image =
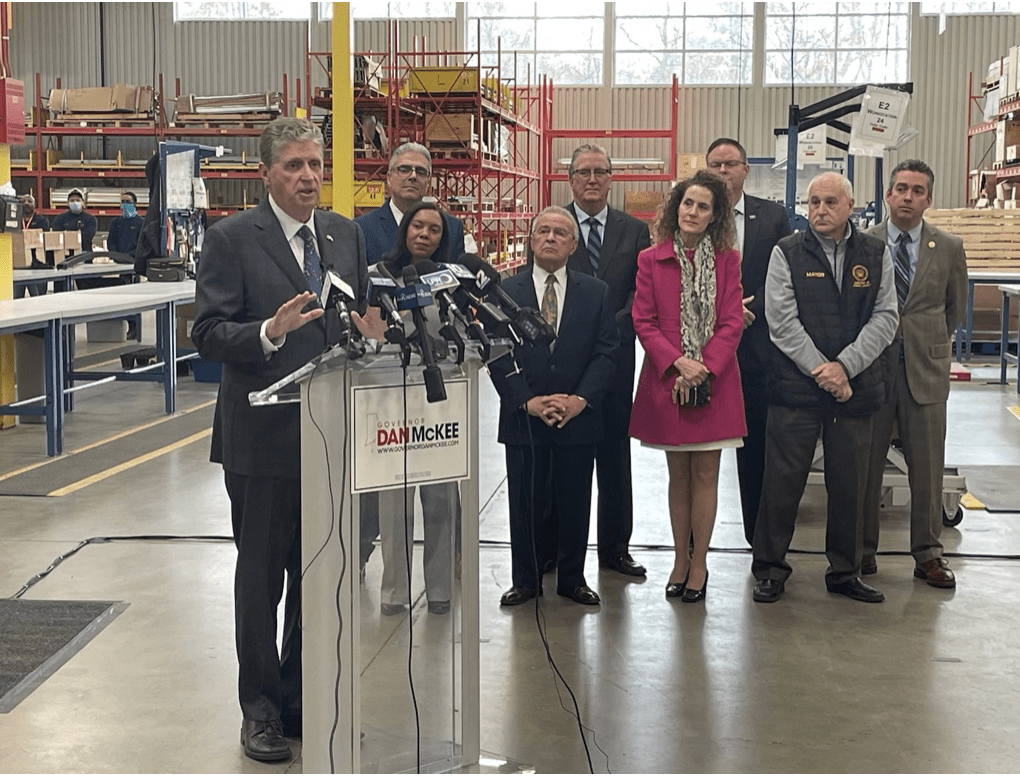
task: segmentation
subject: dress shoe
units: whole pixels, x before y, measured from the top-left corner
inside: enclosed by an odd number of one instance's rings
[[[956,584],[955,575],[948,567],[948,562],[945,558],[939,557],[930,560],[915,567],[914,572],[914,577],[925,580],[928,585],[941,588],[955,588]]]
[[[429,601],[427,607],[429,613],[442,615],[448,613],[450,610],[450,600],[441,600],[439,601]]]
[[[580,585],[572,591],[557,591],[558,595],[569,598],[575,602],[584,605],[596,606],[600,604],[600,599],[597,593],[586,585]]]
[[[688,573],[681,582],[668,582],[666,586],[665,593],[666,598],[675,598],[682,597],[689,578],[689,570]]]
[[[403,604],[395,603],[381,603],[380,608],[383,615],[392,616],[405,613],[406,609]]]
[[[301,715],[282,715],[281,719],[283,730],[283,735],[287,738],[301,739],[303,726]]]
[[[705,581],[700,589],[695,589],[688,586],[684,591],[681,598],[682,602],[687,603],[697,603],[705,600],[707,596],[707,586],[709,575],[706,569]]]
[[[874,555],[865,555],[862,557],[861,570],[861,575],[871,575],[876,574],[878,570],[876,556]]]
[[[758,581],[753,590],[753,600],[757,602],[763,602],[768,603],[777,602],[784,591],[785,582],[773,579],[764,579]]]
[[[600,566],[628,576],[642,577],[646,575],[646,568],[642,565],[633,560],[629,553],[623,553],[610,560],[600,563]]]
[[[263,721],[244,719],[241,730],[241,742],[246,756],[257,761],[270,762],[286,760],[291,758],[292,753],[283,733],[283,726],[280,720]]]
[[[526,587],[513,586],[501,596],[500,603],[501,606],[514,606],[522,604],[536,597],[536,591],[534,588]]]
[[[876,603],[884,601],[884,594],[872,587],[862,582],[859,578],[855,578],[846,582],[826,586],[829,592],[844,595],[854,600],[871,603]]]

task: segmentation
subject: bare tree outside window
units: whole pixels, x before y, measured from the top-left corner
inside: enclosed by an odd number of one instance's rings
[[[246,2],[174,2],[174,18],[176,22],[186,21],[309,20],[311,8],[310,3]]]
[[[368,2],[363,1],[351,3],[352,19],[429,19],[454,18],[456,14],[456,2]],[[333,19],[333,2],[318,2],[318,19],[324,21]]]

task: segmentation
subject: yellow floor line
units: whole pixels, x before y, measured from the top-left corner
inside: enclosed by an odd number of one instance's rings
[[[981,509],[985,508],[985,504],[969,493],[965,493],[961,498],[960,504],[967,509]]]
[[[169,445],[133,459],[47,494],[51,497],[64,496],[105,479],[180,448],[211,435],[213,429],[206,429]]]
[[[1020,406],[1012,406],[1007,408],[1009,412],[1019,419],[1020,419]]]
[[[217,399],[213,399],[189,409],[176,414],[160,418],[154,421],[131,428],[113,435],[109,437],[81,447],[64,454],[31,464],[25,466],[7,473],[0,476],[0,482],[15,476],[61,460],[66,457],[87,451],[109,442],[115,441],[136,432],[151,428],[174,419],[215,404]]]

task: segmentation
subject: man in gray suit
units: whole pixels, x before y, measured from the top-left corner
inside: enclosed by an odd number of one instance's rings
[[[888,400],[874,417],[873,439],[864,509],[863,575],[876,573],[883,474],[894,423],[898,426],[907,465],[911,498],[910,548],[915,561],[914,576],[935,587],[954,588],[957,581],[944,556],[940,537],[943,513],[942,500],[947,401],[950,388],[951,336],[965,315],[968,281],[963,241],[924,222],[923,213],[930,206],[935,173],[924,161],[907,160],[894,167],[885,197],[890,218],[868,232],[886,242],[894,259],[900,324],[893,343],[883,355]]]
[[[238,553],[235,575],[235,638],[239,664],[239,698],[244,720],[240,737],[246,756],[259,761],[285,760],[292,755],[285,737],[301,735],[300,522],[301,518],[300,420],[298,404],[252,408],[247,394],[268,387],[341,340],[340,320],[317,305],[324,269],[335,270],[363,299],[368,282],[364,240],[356,224],[337,214],[317,211],[323,171],[323,141],[318,129],[305,119],[279,118],[268,125],[261,136],[259,170],[269,195],[257,208],[244,211],[213,225],[206,234],[197,278],[195,323],[192,336],[203,358],[224,364],[213,428],[211,460],[222,464],[230,502],[233,534]],[[277,611],[287,575],[283,644],[277,654]]]

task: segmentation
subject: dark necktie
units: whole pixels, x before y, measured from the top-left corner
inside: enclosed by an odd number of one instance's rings
[[[905,303],[910,287],[911,275],[910,258],[907,246],[912,242],[910,234],[902,231],[897,241],[894,264],[895,274],[895,284],[899,305],[901,309]]]
[[[309,288],[316,296],[320,296],[322,289],[322,271],[320,258],[317,249],[314,236],[308,226],[302,226],[298,232],[304,243],[304,274],[307,280]]]
[[[549,274],[546,281],[546,286],[541,305],[541,313],[546,322],[555,330],[558,313],[558,303],[555,286],[557,280],[555,275]]]
[[[589,231],[587,243],[587,247],[589,255],[589,259],[592,265],[593,271],[597,274],[599,264],[602,241],[599,233],[600,223],[593,217],[589,217],[585,222],[589,227]]]

